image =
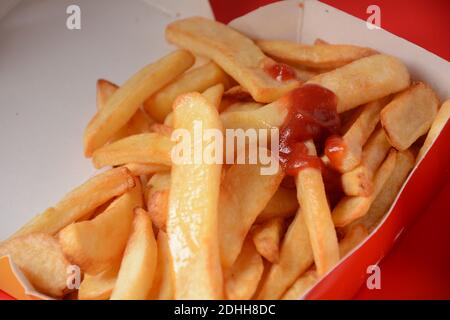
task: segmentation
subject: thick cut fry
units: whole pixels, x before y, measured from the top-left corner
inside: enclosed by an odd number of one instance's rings
[[[38,215],[29,222],[13,235],[13,237],[38,232],[53,235],[66,226],[82,218],[86,215],[94,211],[94,209],[110,200],[111,199],[124,193],[135,186],[134,180],[129,171],[125,168],[115,168],[95,176],[68,194],[54,207],[48,209],[43,213]]]
[[[281,239],[283,235],[284,227],[284,222],[282,218],[276,218],[269,220],[262,224],[256,226],[252,231],[253,239],[256,249],[259,253],[262,256],[272,263],[278,262],[279,256],[279,248]]]
[[[173,268],[172,261],[167,234],[159,229],[157,238],[158,250],[158,257],[155,276],[152,287],[148,299],[155,300],[170,300],[174,299],[173,272],[172,274]]]
[[[444,127],[450,117],[450,100],[447,100],[440,108],[434,120],[428,133],[425,141],[421,148],[417,157],[418,160],[422,159],[425,154],[429,149]]]
[[[235,164],[229,168],[222,183],[219,201],[219,230],[221,259],[223,268],[226,269],[230,268],[238,256],[247,234],[258,216],[273,196],[278,188],[284,175],[280,168],[274,175],[261,175],[261,164]]]
[[[147,185],[150,189],[148,195],[147,205],[147,209],[149,213],[153,223],[157,228],[166,231],[166,226],[168,214],[169,191],[170,189],[170,172],[165,172],[167,173],[154,174]]]
[[[78,293],[78,300],[106,300],[110,298],[111,294],[116,282],[119,269],[120,263],[116,264],[111,266],[106,270],[95,275],[91,275],[86,273],[85,272],[83,280],[80,285]]]
[[[344,237],[340,242],[339,244],[340,254],[341,259],[345,256],[367,237],[369,233],[368,232],[367,228],[362,224],[355,224],[347,231]]]
[[[164,172],[170,171],[170,167],[165,165],[161,165],[150,163],[129,163],[124,165],[124,167],[128,169],[131,173],[132,175],[137,176],[146,175],[150,175],[155,173]]]
[[[383,129],[381,128],[375,131],[364,146],[362,154],[361,164],[351,171],[345,173],[341,176],[343,189],[346,195],[353,196],[369,196],[373,191],[373,176],[391,148],[390,144]]]
[[[107,143],[114,134],[129,121],[136,112],[141,104],[150,96],[168,83],[191,66],[194,62],[194,57],[187,51],[180,50],[172,53],[152,64],[146,66],[133,76],[111,96],[105,107],[98,112],[88,125],[84,134],[84,150],[86,156],[91,156],[93,152]]]
[[[275,63],[270,58],[266,57],[262,51],[249,39],[240,33],[225,25],[215,21],[199,17],[194,17],[176,21],[168,25],[166,29],[166,37],[168,41],[193,52],[211,59],[215,62],[232,77],[251,93],[252,97],[258,102],[272,102],[300,84],[298,80],[277,81],[264,71],[265,66]]]
[[[91,220],[70,224],[59,232],[59,239],[63,252],[69,260],[78,265],[85,272],[92,274],[96,274],[106,269],[116,261],[120,261],[131,231],[134,214],[134,209],[142,206],[142,192],[140,183],[138,178],[135,178],[135,187],[115,200],[105,211]]]
[[[372,194],[366,197],[358,196],[355,197],[347,196],[341,199],[334,209],[332,214],[334,223],[336,227],[343,227],[363,216],[368,212],[370,206],[381,190],[393,171],[395,166],[397,154],[396,150],[391,150],[385,161],[383,163],[378,170],[374,178],[374,189]]]
[[[225,290],[227,298],[231,300],[247,300],[251,298],[257,288],[259,282],[263,273],[264,269],[263,259],[256,249],[254,244],[251,238],[247,238],[243,245],[242,250],[232,267],[224,273]]]
[[[353,45],[331,45],[327,44],[307,45],[288,41],[278,40],[260,40],[256,42],[263,52],[277,60],[299,67],[304,67],[320,69],[333,69],[344,65],[356,60],[372,55],[376,53],[373,49],[355,46]]]
[[[402,90],[409,86],[410,80],[408,70],[402,62],[392,56],[377,54],[357,60],[344,66],[329,72],[318,75],[307,82],[320,85],[332,91],[337,95],[338,99],[337,111],[340,113],[351,109],[363,104],[379,99],[388,95]]]
[[[133,224],[133,230],[128,241],[120,267],[116,283],[111,296],[111,300],[135,300],[146,299],[151,289],[156,268],[157,256],[157,244],[153,232],[153,227],[149,215],[142,209],[136,209]]]
[[[240,85],[236,85],[236,86],[230,88],[223,94],[224,99],[234,100],[241,101],[253,101],[252,97],[249,92],[245,88]]]
[[[149,98],[144,104],[145,109],[155,120],[162,122],[172,110],[172,106],[175,100],[179,95],[191,92],[201,92],[212,86],[220,83],[226,85],[228,84],[229,80],[227,74],[219,67],[215,63],[211,62],[193,69],[181,75],[171,83]]]
[[[296,279],[308,269],[314,263],[310,239],[302,211],[299,210],[289,227],[286,233],[281,246],[280,255],[278,263],[272,265],[269,271],[266,279],[257,298],[260,300],[266,300],[279,299],[286,290],[294,283]]]
[[[69,291],[66,284],[67,278],[67,269],[70,265],[64,256],[58,242],[50,235],[38,233],[34,233],[4,241],[0,246],[0,256],[9,255],[13,261],[19,268],[34,287],[39,292],[55,297],[61,297]]]
[[[298,208],[298,203],[295,189],[288,189],[280,186],[261,213],[258,216],[256,222],[260,223],[273,218],[285,218],[295,214]]]
[[[317,274],[315,270],[310,270],[305,273],[295,281],[293,285],[289,288],[283,296],[281,300],[298,300],[317,282],[318,278]]]
[[[96,94],[97,104],[96,102],[97,108],[97,110],[101,110],[107,103],[107,102],[112,95],[116,92],[119,87],[119,86],[107,80],[103,79],[99,79],[98,81],[97,79],[96,90],[97,88]]]
[[[295,178],[297,189],[297,197],[304,216],[305,221],[307,226],[315,262],[317,269],[317,274],[320,276],[324,274],[334,266],[339,260],[338,242],[326,195],[321,173],[319,169],[310,167],[300,170]],[[315,156],[316,152],[313,142],[307,144],[310,154]]]
[[[205,90],[202,94],[208,101],[209,103],[219,109],[220,103],[224,92],[224,88],[223,84],[220,83],[216,85],[209,88]]]
[[[150,163],[169,166],[171,165],[171,160],[170,156],[171,150],[174,144],[169,137],[156,133],[144,133],[127,137],[98,149],[93,155],[93,163],[96,168],[101,168],[105,166],[112,166],[135,162],[140,163]]]
[[[222,276],[220,262],[218,238],[218,203],[221,175],[221,164],[209,164],[202,160],[198,162],[194,161],[179,162],[175,161],[172,167],[169,201],[169,214],[167,224],[167,230],[174,268],[175,299],[219,299],[223,297]],[[222,128],[217,109],[213,106],[199,93],[190,93],[179,97],[174,104],[174,129],[186,129],[192,139],[188,146],[192,156],[194,152],[194,146],[204,146],[212,141],[203,140],[204,130],[211,129],[221,130]],[[202,120],[202,130],[200,134],[194,135],[194,120]]]
[[[392,146],[399,150],[406,150],[421,136],[425,134],[429,129],[437,113],[439,102],[435,92],[425,83],[419,82],[414,84],[406,90],[396,95],[393,99],[382,111],[380,116],[382,125]]]

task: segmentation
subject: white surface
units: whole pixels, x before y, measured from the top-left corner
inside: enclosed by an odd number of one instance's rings
[[[164,39],[164,27],[173,19],[195,15],[213,17],[207,0],[126,0],[79,0],[75,1],[59,0],[23,0],[0,21],[0,169],[0,240],[4,239],[34,215],[54,204],[68,191],[88,178],[94,171],[90,162],[82,156],[82,136],[84,128],[95,111],[95,83],[98,78],[105,78],[120,84],[141,67],[167,53],[170,49]],[[81,9],[81,30],[67,30],[66,25],[66,6],[77,3]]]

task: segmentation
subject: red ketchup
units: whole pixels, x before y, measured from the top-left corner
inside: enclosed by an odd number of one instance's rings
[[[297,78],[294,69],[289,66],[285,64],[280,63],[270,62],[271,63],[266,63],[264,67],[264,71],[274,79],[281,82]]]

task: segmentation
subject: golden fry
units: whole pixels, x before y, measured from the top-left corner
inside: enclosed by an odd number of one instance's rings
[[[95,275],[91,275],[86,273],[85,272],[83,280],[80,285],[78,292],[78,300],[106,300],[110,298],[111,294],[116,282],[120,265],[119,263],[109,267],[108,269]]]
[[[281,239],[283,235],[284,227],[284,223],[283,219],[279,218],[275,218],[256,226],[252,231],[253,239],[256,249],[259,253],[262,256],[272,263],[278,262],[279,256],[279,248]]]
[[[173,275],[172,272],[173,268],[167,234],[163,231],[159,230],[157,238],[158,250],[158,257],[156,269],[155,276],[150,294],[148,295],[148,299],[157,300],[165,300],[174,299]]]
[[[317,274],[315,270],[311,270],[306,272],[295,281],[294,283],[286,292],[282,297],[282,300],[297,300],[301,297],[317,282],[318,278]]]
[[[263,210],[258,216],[256,222],[260,223],[273,218],[285,218],[295,214],[298,208],[298,203],[295,189],[288,189],[283,187],[279,187],[277,191],[269,201],[266,206]]]

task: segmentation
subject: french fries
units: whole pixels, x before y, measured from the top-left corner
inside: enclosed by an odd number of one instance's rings
[[[219,109],[220,103],[224,92],[224,88],[223,84],[219,83],[219,84],[213,86],[205,90],[202,94],[208,101],[209,103]]]
[[[286,292],[282,297],[282,300],[296,300],[298,299],[315,284],[318,279],[318,278],[317,274],[315,270],[311,270],[306,272],[294,282],[294,283]]]
[[[85,272],[91,274],[96,274],[107,269],[111,265],[120,260],[128,240],[131,231],[134,214],[134,209],[142,206],[142,192],[139,180],[135,177],[135,187],[111,203],[105,211],[91,220],[70,224],[59,232],[59,241],[66,257],[81,268]]]
[[[153,281],[151,290],[147,298],[155,300],[166,300],[174,298],[174,288],[173,284],[172,263],[169,245],[168,238],[166,233],[160,230],[157,237],[158,253],[158,258],[156,268],[155,277]]]
[[[106,144],[111,137],[122,127],[126,124],[135,113],[143,102],[156,91],[163,87],[180,74],[194,64],[194,57],[187,51],[180,50],[172,53],[152,64],[146,66],[133,76],[111,96],[107,103],[94,117],[88,125],[84,134],[84,147],[85,155],[89,157],[96,150]]]
[[[270,76],[264,69],[266,66],[274,63],[270,58],[266,57],[260,49],[249,39],[233,29],[218,22],[199,17],[194,17],[176,21],[168,25],[166,29],[166,37],[168,41],[193,52],[211,59],[233,78],[249,91],[255,101],[268,103],[275,100],[299,85],[299,81],[294,79],[283,81],[278,81]]]
[[[175,299],[219,299],[223,297],[222,280],[222,273],[220,264],[218,226],[218,203],[221,174],[221,164],[207,164],[202,161],[200,164],[190,163],[174,163],[172,167],[169,201],[169,214],[167,224],[167,232],[173,261],[175,290]],[[216,108],[209,103],[201,94],[195,93],[179,96],[174,105],[174,129],[187,129],[193,138],[194,127],[193,120],[202,119],[203,130],[210,128],[221,130],[222,126]],[[207,143],[199,137],[190,144],[193,153],[193,145]]]
[[[340,255],[342,259],[345,256],[367,237],[369,233],[366,227],[362,224],[353,224],[346,233],[343,239],[340,241],[339,245]]]
[[[71,265],[64,256],[62,251],[57,241],[51,236],[47,234],[37,233],[32,234],[28,234],[8,240],[0,244],[0,256],[9,255],[14,262],[20,269],[33,286],[39,291],[48,295],[59,298],[70,291],[67,287],[66,281],[67,279],[67,268]]]
[[[157,246],[153,231],[151,220],[147,213],[142,209],[139,208],[135,210],[135,215],[133,223],[133,229],[128,241],[114,288],[111,295],[111,300],[128,300],[145,299],[148,295],[151,289],[156,269],[157,251]]]
[[[166,231],[166,226],[168,214],[169,191],[170,189],[170,173],[166,173],[154,174],[150,179],[148,183],[150,189],[148,193],[147,205],[147,209],[149,213],[153,223],[158,229]]]
[[[266,206],[263,210],[258,216],[256,222],[259,223],[263,222],[272,218],[285,218],[295,214],[298,208],[298,203],[296,195],[296,190],[292,189],[288,189],[283,187],[279,187],[277,191],[269,201]]]
[[[332,45],[328,44],[308,45],[288,41],[278,40],[260,40],[255,43],[260,47],[263,52],[277,60],[299,67],[307,68],[326,69],[333,69],[344,65],[356,60],[366,57],[375,53],[373,49],[349,45]]]
[[[172,104],[179,95],[190,92],[201,92],[212,86],[220,83],[227,86],[229,81],[228,75],[224,72],[213,61],[193,69],[181,75],[168,85],[145,101],[144,106],[145,110],[155,119],[161,123],[172,110]]]
[[[242,250],[232,267],[225,272],[224,277],[224,281],[226,297],[231,300],[246,300],[250,299],[256,290],[264,269],[263,260],[257,250],[251,238],[247,238],[243,245]]]
[[[56,234],[57,232],[71,223],[80,219],[91,212],[96,208],[114,197],[121,195],[135,186],[135,181],[127,169],[123,168],[112,169],[93,177],[82,185],[68,194],[57,204],[34,218],[13,235],[13,237],[21,236],[33,233],[46,233],[52,235]]]
[[[382,111],[380,116],[383,127],[392,146],[401,151],[408,149],[417,139],[428,131],[437,113],[439,101],[434,91],[429,86],[421,82],[413,84],[410,88],[396,95],[393,99]]]
[[[259,253],[262,256],[272,263],[278,262],[279,256],[279,247],[283,233],[284,229],[284,223],[283,219],[279,218],[275,218],[265,222],[260,225],[255,226],[255,227],[252,231],[253,239],[256,249]]]
[[[85,273],[83,280],[80,285],[78,292],[78,300],[106,300],[110,298],[111,294],[116,282],[120,264],[110,266],[110,268],[99,273],[98,274],[92,275]]]
[[[165,165],[161,165],[150,163],[135,163],[131,162],[124,165],[122,166],[129,170],[131,174],[135,176],[150,175],[155,173],[164,172],[170,171],[170,167]]]

